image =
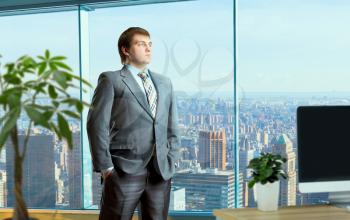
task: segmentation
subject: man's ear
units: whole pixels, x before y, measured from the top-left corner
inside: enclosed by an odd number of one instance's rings
[[[128,50],[126,49],[128,48],[123,47],[121,48],[124,55],[128,56],[129,54]]]

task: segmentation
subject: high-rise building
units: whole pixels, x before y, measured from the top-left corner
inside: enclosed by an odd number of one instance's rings
[[[80,128],[75,130],[74,126],[71,126],[73,142],[73,148],[69,149],[67,141],[60,141],[56,135],[55,149],[56,165],[55,169],[56,175],[55,174],[57,188],[56,197],[56,206],[60,208],[79,209],[83,207],[82,201],[83,201],[82,197],[83,191],[82,184],[82,158],[80,139]]]
[[[66,141],[60,141],[57,135],[55,135],[55,179],[57,188],[56,195],[56,206],[59,208],[67,208],[69,205],[69,189],[67,185],[68,185],[67,159],[67,153],[68,149]]]
[[[225,131],[226,130],[222,129],[218,131],[200,131],[199,134],[199,161],[203,169],[208,168],[217,168],[220,170],[226,170],[226,138]]]
[[[256,140],[259,144],[260,143],[262,138],[261,137],[261,131],[256,131],[255,136],[256,134]]]
[[[263,131],[262,139],[262,143],[266,146],[268,145],[268,135],[267,131]]]
[[[172,187],[171,189],[170,202],[169,206],[169,210],[179,211],[183,210],[182,211],[186,210],[186,203],[185,188],[177,187]]]
[[[7,203],[7,198],[6,181],[7,183],[6,178],[6,171],[2,170],[0,170],[0,207],[6,207]]]
[[[241,150],[239,153],[239,172],[242,174],[243,182],[248,183],[249,179],[251,176],[251,170],[247,168],[248,165],[250,160],[254,158],[254,150],[250,149],[248,150]],[[243,201],[244,206],[249,206],[250,202],[249,201],[251,194],[252,191],[248,188],[248,184],[244,184],[242,185],[243,189]]]
[[[68,177],[69,199],[69,208],[74,209],[79,209],[83,208],[82,199],[82,190],[83,192],[82,185],[82,166],[81,168],[82,162],[82,157],[80,139],[80,133],[81,132],[77,131],[73,133],[73,149],[68,149],[67,152],[67,163]]]
[[[6,149],[2,149],[0,152],[0,170],[6,169],[5,162],[6,164]]]
[[[294,151],[293,150],[293,145],[291,141],[286,134],[281,134],[276,140],[273,144],[272,149],[274,154],[279,154],[286,158],[287,158],[287,162],[284,166],[284,170],[288,177],[287,179],[281,179],[280,188],[280,199],[279,204],[282,206],[289,206],[296,205],[296,168],[295,170],[296,155]]]
[[[54,146],[54,138],[53,134],[45,134],[41,133],[30,136],[24,161],[23,162],[23,177],[22,188],[23,196],[29,208],[51,208],[55,207],[56,194],[55,173]],[[8,202],[7,206],[10,207],[15,205],[15,199],[13,190],[14,184],[14,149],[11,141],[7,141],[6,145],[6,161]],[[18,141],[21,153],[23,150],[23,146],[25,135],[18,135]]]
[[[173,182],[174,180],[173,186],[176,187],[184,188],[186,193],[186,210],[209,210],[223,208],[230,208],[234,207],[234,193],[235,195],[234,186],[234,171],[219,171],[216,169],[208,169],[205,171],[195,172],[192,170],[184,170],[179,172],[174,175]]]
[[[95,172],[91,171],[92,173],[91,177],[92,185],[92,207],[100,208],[100,204],[102,193],[101,175],[100,173]]]

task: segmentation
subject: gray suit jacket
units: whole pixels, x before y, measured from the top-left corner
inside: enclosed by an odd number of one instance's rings
[[[154,119],[150,110],[147,98],[125,65],[121,70],[115,71],[104,72],[99,75],[98,82],[87,117],[87,131],[92,159],[93,167],[93,171],[98,172],[112,166],[117,167],[127,173],[136,173],[145,167],[149,161],[154,147],[156,151],[157,165],[156,169],[161,175],[166,180],[171,178],[175,171],[175,167],[174,163],[179,159],[179,134],[177,120],[177,108],[172,84],[169,78],[150,71],[151,78],[156,88],[158,97],[156,116]]]

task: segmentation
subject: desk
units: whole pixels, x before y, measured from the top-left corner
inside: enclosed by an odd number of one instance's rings
[[[295,206],[285,207],[281,208],[277,211],[266,212],[260,211],[255,208],[223,209],[213,210],[213,214],[219,219],[224,220],[350,220],[350,212],[347,212],[346,209],[339,208],[329,205],[318,205],[316,206],[300,206],[302,207]]]

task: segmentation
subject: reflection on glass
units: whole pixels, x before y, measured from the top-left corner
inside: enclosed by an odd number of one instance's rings
[[[82,190],[80,131],[80,121],[69,119],[69,124],[73,133],[74,150],[70,151],[67,144],[61,141],[52,133],[41,127],[32,127],[23,168],[23,194],[28,208],[47,208],[52,209],[57,208],[78,209],[82,209]],[[66,63],[73,68],[74,74],[79,74],[78,45],[77,15],[76,11],[67,12],[1,17],[0,16],[1,36],[0,45],[2,58],[1,63],[3,64],[14,61],[21,56],[26,54],[32,56],[42,55],[47,48],[54,55],[61,55],[67,57]],[[13,207],[15,200],[13,192],[14,178],[14,152],[12,146],[12,142],[8,139],[0,155],[0,207]],[[17,124],[19,131],[19,140],[20,144],[24,142],[25,133],[28,128],[29,118],[24,114],[22,114]],[[43,105],[50,101],[44,97],[38,97],[37,103]],[[68,91],[72,97],[79,97],[79,89]],[[2,109],[0,109],[0,116],[4,114]]]
[[[284,206],[325,203],[328,199],[328,193],[302,194],[297,189],[297,175],[298,171],[296,153],[296,108],[301,105],[350,105],[350,92],[348,83],[350,79],[348,62],[345,57],[349,56],[350,43],[349,39],[350,33],[345,27],[350,19],[347,11],[350,7],[350,3],[343,1],[334,1],[330,2],[318,1],[270,1],[238,1],[238,20],[237,29],[238,39],[237,61],[239,68],[238,75],[239,79],[238,84],[240,100],[239,107],[239,152],[240,164],[239,171],[243,176],[243,206],[256,207],[252,190],[248,189],[247,184],[250,174],[246,167],[250,159],[258,156],[260,152],[271,152],[281,154],[289,160],[284,168],[290,179],[281,181],[279,205]],[[326,17],[320,16],[326,13],[330,15]]]
[[[116,45],[119,34],[130,26],[138,26],[147,29],[151,35],[153,55],[150,69],[171,78],[175,91],[179,116],[179,124],[181,132],[181,158],[177,164],[177,171],[173,179],[170,207],[171,211],[211,210],[215,208],[221,208],[234,207],[234,193],[233,130],[234,121],[233,88],[233,5],[232,1],[225,0],[218,3],[212,0],[200,0],[202,1],[183,2],[103,9],[98,9],[89,13],[91,82],[96,82],[100,73],[109,70],[118,70],[122,67]],[[91,207],[97,208],[100,202],[101,190],[99,174],[95,174],[92,179],[93,197]]]

